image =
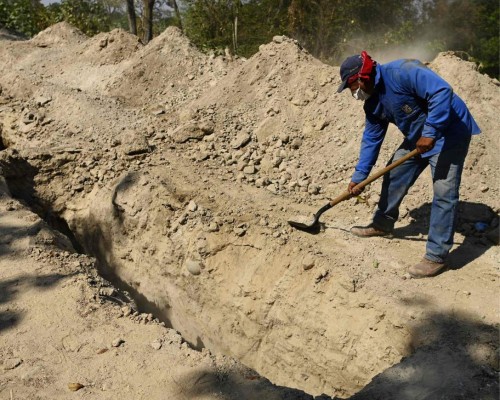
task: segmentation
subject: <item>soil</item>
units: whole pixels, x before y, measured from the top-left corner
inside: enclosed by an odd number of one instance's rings
[[[313,235],[291,228],[287,220],[311,221],[313,213],[346,189],[357,159],[364,121],[362,105],[346,93],[336,94],[340,69],[321,63],[291,38],[278,36],[248,59],[203,54],[176,28],[169,28],[146,46],[125,31],[117,30],[88,38],[68,23],[57,24],[29,40],[17,40],[9,35],[0,36],[0,350],[0,397],[8,399],[79,398],[106,399],[496,399],[498,395],[499,142],[496,135],[500,120],[500,82],[478,73],[476,65],[447,52],[428,62],[467,104],[483,132],[473,138],[463,174],[457,231],[447,271],[432,279],[414,280],[406,272],[424,253],[432,194],[430,174],[427,170],[406,196],[393,238],[358,239],[348,232],[352,225],[368,223],[377,203],[381,181],[374,182],[361,196],[341,203],[321,216],[321,229]],[[375,169],[383,167],[402,139],[394,126],[388,133]]]

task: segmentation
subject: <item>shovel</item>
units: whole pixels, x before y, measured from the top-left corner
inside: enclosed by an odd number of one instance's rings
[[[343,201],[352,198],[354,195],[346,191],[336,198],[329,201],[329,203],[322,207],[314,214],[312,222],[306,223],[288,220],[288,223],[293,227],[300,230],[311,233],[317,233],[320,229],[319,219],[322,214],[334,206]],[[401,158],[375,173],[355,186],[354,189],[361,189],[368,185],[399,165],[418,154],[418,150],[416,149]]]

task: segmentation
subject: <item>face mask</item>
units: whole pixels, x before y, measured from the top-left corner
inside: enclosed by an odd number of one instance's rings
[[[366,100],[371,96],[365,92],[358,87],[358,89],[354,92],[352,92],[352,96],[357,100],[364,101]]]

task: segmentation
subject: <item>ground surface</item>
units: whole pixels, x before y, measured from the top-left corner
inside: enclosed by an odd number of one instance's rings
[[[381,184],[377,181],[359,198],[343,202],[322,216],[322,230],[313,236],[290,228],[286,220],[310,215],[345,190],[356,161],[363,121],[361,105],[346,94],[335,94],[339,71],[314,59],[295,41],[279,36],[248,60],[203,55],[177,30],[170,28],[146,46],[119,29],[90,39],[66,24],[57,24],[29,41],[0,41],[0,108],[2,187],[0,201],[0,360],[3,366],[0,382],[1,398],[35,398],[305,399],[325,393],[324,398],[351,399],[495,399],[498,394],[498,190],[499,82],[477,73],[474,65],[445,52],[429,64],[448,81],[469,106],[483,132],[472,141],[462,183],[458,230],[449,260],[450,270],[427,281],[409,279],[405,269],[423,257],[431,198],[430,178],[427,170],[406,197],[393,238],[357,239],[348,232],[353,224],[369,222]],[[376,168],[383,166],[402,138],[394,128],[388,134]],[[73,394],[68,384],[84,385]]]

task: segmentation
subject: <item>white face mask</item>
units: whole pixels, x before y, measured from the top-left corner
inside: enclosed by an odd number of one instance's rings
[[[352,96],[357,100],[364,101],[366,100],[371,96],[365,92],[358,87],[358,88],[356,91],[352,92]]]

